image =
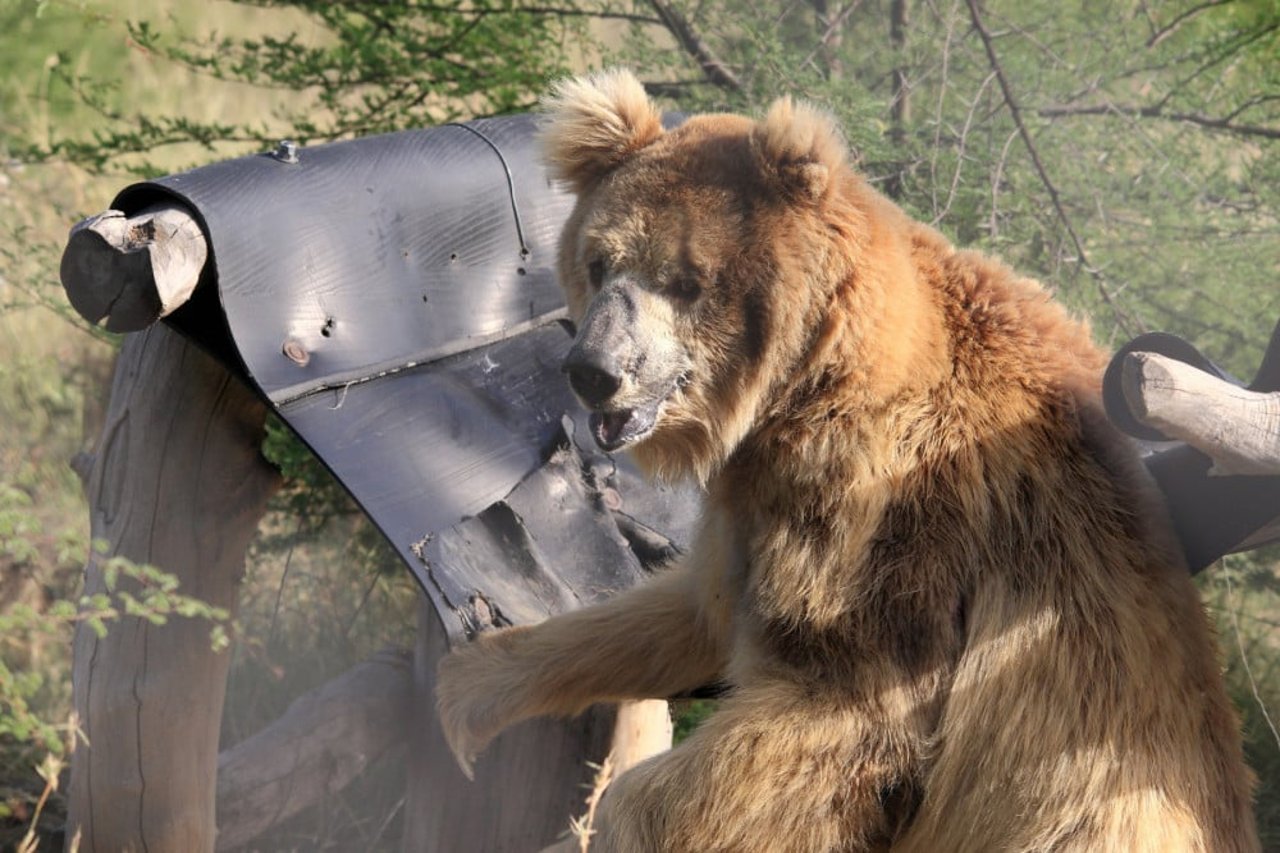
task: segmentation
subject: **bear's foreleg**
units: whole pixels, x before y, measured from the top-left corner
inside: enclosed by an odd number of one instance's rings
[[[624,592],[606,602],[552,618],[535,626],[514,628],[483,635],[440,660],[436,690],[441,723],[450,746],[466,772],[476,754],[505,727],[524,719],[541,715],[574,715],[596,702],[665,697],[714,680],[723,668],[725,640],[713,614],[705,612],[692,570],[685,566],[669,570],[643,585]]]
[[[804,853],[887,850],[899,828],[908,820],[919,793],[913,781],[919,747],[898,720],[872,720],[862,703],[830,697],[814,698],[811,691],[797,684],[777,682],[741,688],[724,701],[721,708],[684,743],[623,773],[608,789],[598,815],[590,853],[729,853]]]

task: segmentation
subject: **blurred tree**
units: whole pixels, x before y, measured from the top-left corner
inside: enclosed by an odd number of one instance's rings
[[[318,26],[307,39],[295,31],[250,37],[188,36],[143,21],[129,26],[137,47],[217,78],[295,92],[297,101],[272,123],[200,123],[179,115],[127,114],[113,107],[102,78],[73,74],[63,62],[52,73],[113,122],[92,138],[52,137],[22,154],[66,158],[96,166],[173,143],[237,140],[269,145],[283,128],[302,141],[322,141],[533,108],[547,81],[583,64],[622,63],[638,69],[653,93],[668,96],[682,109],[760,109],[773,97],[787,92],[822,103],[839,117],[870,178],[912,212],[949,232],[958,242],[997,251],[1016,266],[1059,286],[1067,299],[1094,316],[1104,338],[1159,327],[1182,333],[1245,373],[1280,308],[1278,230],[1273,188],[1280,179],[1280,5],[1273,0],[1186,0],[1174,3],[1014,3],[971,0],[815,0],[766,5],[724,0],[679,5],[668,0],[485,0],[445,3],[372,0],[246,0],[243,5],[300,9]]]

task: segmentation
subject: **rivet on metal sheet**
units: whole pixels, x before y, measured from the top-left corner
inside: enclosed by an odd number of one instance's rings
[[[300,341],[291,338],[284,341],[282,348],[283,353],[292,361],[300,366],[306,366],[309,362],[310,358],[310,354]]]
[[[287,139],[279,141],[276,148],[272,154],[273,158],[283,163],[290,164],[295,164],[299,162],[298,153],[298,147],[296,142]]]

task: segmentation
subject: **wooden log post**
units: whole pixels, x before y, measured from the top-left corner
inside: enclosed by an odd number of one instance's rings
[[[107,591],[102,562],[113,556],[157,566],[179,578],[181,592],[234,612],[247,548],[279,476],[260,456],[265,404],[218,363],[167,327],[151,325],[184,303],[195,288],[209,251],[193,215],[179,206],[161,204],[132,217],[110,210],[74,227],[61,262],[62,281],[72,303],[85,318],[115,331],[142,331],[125,339],[117,365],[103,433],[87,470],[92,539],[106,543],[106,553],[91,552],[85,575],[85,595]],[[85,739],[72,759],[67,839],[84,850],[212,850],[216,833],[214,811],[218,742],[229,654],[213,651],[207,622],[176,618],[161,626],[129,616],[111,624],[104,638],[82,624],[74,638],[73,699]]]
[[[247,548],[279,476],[259,455],[266,409],[256,396],[215,361],[169,329],[159,325],[126,338],[118,361],[106,423],[87,485],[93,539],[107,542],[106,555],[91,554],[85,573],[85,594],[104,592],[103,557],[119,556],[158,567],[178,577],[181,591],[234,612]],[[72,759],[67,838],[79,837],[81,850],[213,850],[215,835],[214,805],[219,731],[230,653],[213,651],[207,622],[176,618],[161,626],[128,616],[110,625],[105,638],[80,625],[74,638],[73,697],[86,742],[79,745]]]
[[[1215,463],[1211,473],[1229,475],[1257,475],[1280,474],[1280,392],[1260,393],[1241,388],[1178,360],[1154,353],[1134,352],[1126,356],[1122,364],[1121,385],[1127,403],[1135,418],[1173,438],[1184,441],[1210,457]]]

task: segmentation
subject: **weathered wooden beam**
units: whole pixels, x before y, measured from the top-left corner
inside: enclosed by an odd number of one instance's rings
[[[414,725],[425,725],[433,721],[412,719],[413,683],[409,652],[387,648],[328,682],[294,700],[281,717],[218,757],[216,850],[230,850],[246,844],[276,824],[344,789],[391,747],[402,742]]]
[[[174,311],[191,297],[209,255],[205,235],[190,211],[176,203],[160,203],[130,216],[113,209],[83,220],[72,228],[61,262],[60,277],[73,307],[90,323],[101,323],[112,332],[140,331]]]
[[[92,539],[107,542],[106,555],[90,554],[83,587],[86,595],[107,592],[102,560],[115,555],[159,567],[179,578],[181,592],[235,612],[247,546],[280,476],[260,456],[265,410],[259,398],[214,360],[167,327],[159,325],[125,339],[118,361],[106,421],[87,484]],[[83,623],[74,637],[73,700],[86,741],[72,756],[67,839],[80,837],[80,850],[212,851],[215,837],[215,786],[220,725],[230,653],[212,650],[208,622],[173,617],[163,626],[124,616],[101,637]]]
[[[1124,357],[1121,377],[1124,396],[1135,418],[1173,438],[1184,441],[1209,456],[1215,462],[1211,473],[1227,475],[1257,475],[1280,474],[1280,393],[1257,393],[1231,384],[1185,363],[1159,354],[1136,352]]]

